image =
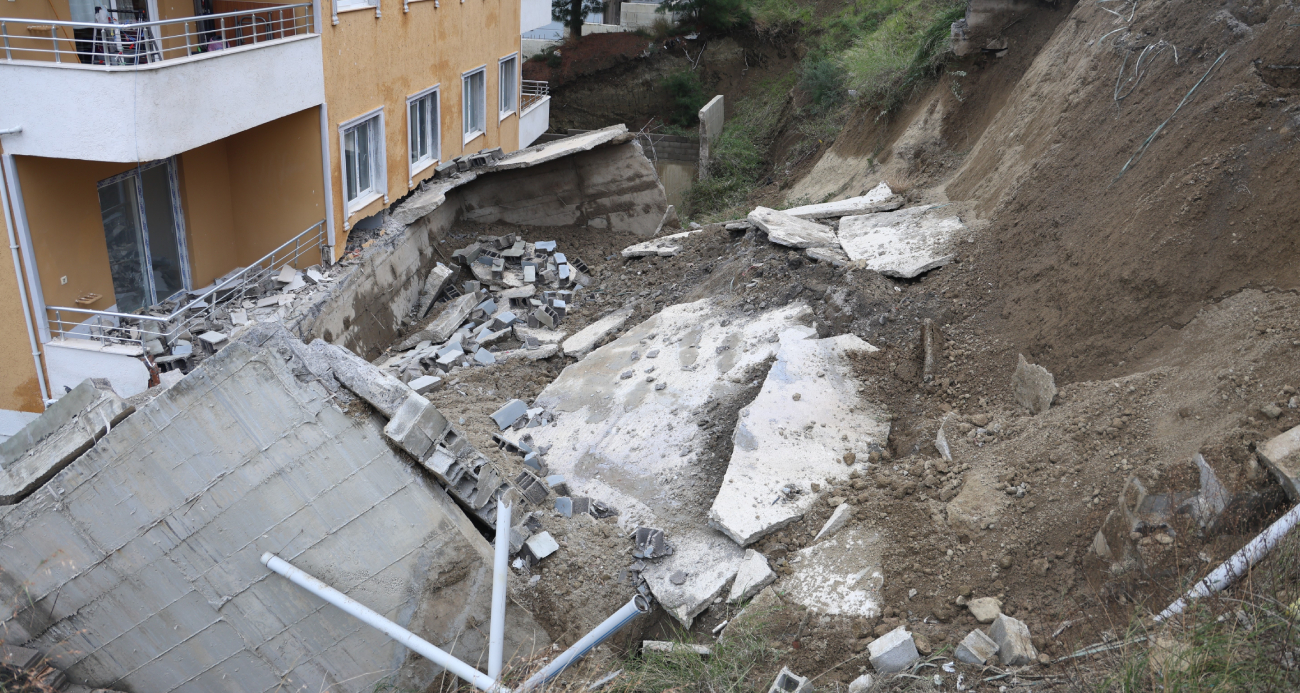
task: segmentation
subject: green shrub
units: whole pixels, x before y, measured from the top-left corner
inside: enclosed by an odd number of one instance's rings
[[[666,76],[661,82],[661,87],[668,91],[673,103],[670,116],[670,121],[675,124],[683,126],[694,125],[698,120],[698,112],[707,102],[703,86],[697,73],[688,69],[684,69]]]
[[[754,26],[761,32],[770,34],[794,31],[812,21],[812,6],[808,4],[801,4],[795,0],[752,0],[750,7],[750,13]]]
[[[845,70],[834,61],[822,59],[810,63],[806,61],[800,66],[798,86],[811,97],[814,112],[823,112],[831,109],[842,103],[845,95],[844,81],[845,77]]]
[[[843,59],[850,86],[856,87],[863,98],[884,110],[892,110],[902,103],[914,89],[934,74],[948,54],[951,23],[964,16],[964,3],[947,0],[919,0],[900,7],[881,23],[878,29],[860,39],[844,52]]]
[[[747,24],[751,21],[748,4],[748,0],[664,0],[656,10],[660,12],[671,12],[679,14],[685,22],[696,23],[707,29],[718,31],[724,31]]]

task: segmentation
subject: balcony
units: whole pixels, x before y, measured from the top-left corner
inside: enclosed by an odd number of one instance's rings
[[[0,93],[7,95],[0,107],[0,128],[22,128],[18,134],[4,136],[6,154],[114,162],[133,162],[160,159],[201,146],[324,102],[323,71],[314,4],[261,5],[237,11],[153,21],[102,21],[93,23],[0,17],[4,61],[0,63]]]
[[[529,146],[542,134],[549,128],[549,121],[550,99],[548,83],[543,81],[522,80],[521,90],[522,94],[519,139],[519,147],[524,148]]]

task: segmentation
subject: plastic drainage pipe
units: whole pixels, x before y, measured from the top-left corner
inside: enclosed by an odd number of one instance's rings
[[[1182,612],[1192,600],[1218,592],[1231,584],[1275,548],[1300,519],[1300,505],[1299,503],[1198,583],[1184,595],[1171,604],[1155,618],[1155,622],[1161,622]]]
[[[512,505],[500,500],[497,506],[497,518],[496,528],[492,594],[489,637],[488,676],[495,680],[500,679],[503,663],[504,635],[511,525]]]
[[[559,656],[550,664],[527,680],[519,690],[521,693],[529,691],[548,682],[595,647],[625,626],[637,616],[650,611],[650,602],[645,596],[637,595],[625,605]]]
[[[354,617],[384,633],[394,640],[437,664],[481,690],[496,693],[509,693],[508,689],[499,686],[496,680],[486,675],[365,606],[327,585],[318,579],[268,552],[261,555],[261,562],[268,568]]]

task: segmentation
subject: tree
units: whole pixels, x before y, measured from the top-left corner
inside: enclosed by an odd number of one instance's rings
[[[669,12],[678,14],[683,23],[697,23],[709,29],[723,31],[749,22],[751,18],[744,0],[664,0],[656,10],[660,12]]]
[[[582,35],[582,25],[588,13],[605,12],[605,2],[601,0],[552,0],[552,15],[554,20],[559,21],[569,28],[571,35],[575,41],[580,39]]]

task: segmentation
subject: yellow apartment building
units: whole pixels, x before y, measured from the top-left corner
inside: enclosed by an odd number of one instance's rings
[[[161,327],[169,316],[152,306],[217,300],[216,283],[269,258],[301,268],[341,257],[349,231],[401,198],[454,158],[499,147],[507,153],[527,145],[547,128],[549,99],[535,99],[521,110],[520,34],[550,21],[548,0],[322,0],[284,4],[231,0],[7,0],[0,9],[0,197],[12,257],[0,262],[0,431],[20,424],[85,377],[110,377],[123,397],[142,390],[150,372],[144,342],[136,332],[106,340],[100,327],[124,315],[153,314]]]

